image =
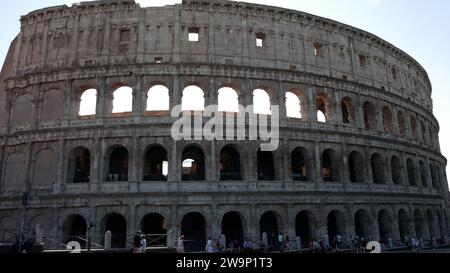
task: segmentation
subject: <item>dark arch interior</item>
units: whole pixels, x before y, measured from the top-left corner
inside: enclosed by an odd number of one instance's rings
[[[144,172],[144,181],[167,181],[167,173],[164,172],[164,166],[168,167],[168,161],[167,152],[164,148],[160,146],[149,148],[145,155]]]
[[[304,155],[304,153],[301,148],[297,148],[292,152],[291,157],[291,162],[293,181],[306,181],[308,180],[308,176],[306,162]]]
[[[107,181],[128,181],[128,174],[129,156],[128,151],[126,148],[122,147],[118,147],[113,150],[110,156],[109,165],[109,171],[107,179]]]
[[[424,231],[424,219],[420,212],[416,211],[414,214],[414,223],[416,235],[419,239],[425,239],[424,236],[425,236]]]
[[[263,233],[267,233],[269,245],[273,245],[276,241],[277,240],[278,228],[278,222],[276,217],[274,213],[272,212],[266,212],[261,216],[260,223],[260,236],[262,239]]]
[[[407,162],[407,167],[408,179],[411,186],[417,186],[416,175],[416,169],[414,165],[414,162],[410,159],[408,159]]]
[[[364,182],[365,178],[364,171],[365,166],[364,161],[361,155],[357,152],[352,152],[349,157],[348,162],[349,171],[350,177],[350,181],[353,182],[357,182],[361,183]]]
[[[383,159],[380,154],[374,154],[371,159],[371,164],[372,172],[373,182],[379,184],[386,184],[385,173],[385,169]]]
[[[88,149],[79,147],[73,150],[69,159],[69,181],[76,183],[88,183],[90,180],[90,173],[91,155]]]
[[[258,150],[257,157],[257,168],[258,180],[262,181],[266,181],[275,180],[274,160],[271,152],[264,151]]]
[[[203,216],[199,213],[193,212],[195,213],[190,213],[184,216],[182,220],[181,227],[181,233],[184,237],[185,243],[184,242],[185,251],[195,252],[204,250],[206,242],[206,231],[205,220]]]
[[[323,180],[327,182],[338,181],[339,177],[338,176],[338,170],[335,165],[334,161],[333,152],[332,150],[327,150],[323,152],[322,157],[322,172]]]
[[[422,185],[422,186],[427,187],[428,187],[428,180],[425,166],[423,162],[421,160],[419,163],[420,170],[420,174]]]
[[[64,243],[67,243],[71,241],[75,241],[79,242],[82,247],[85,247],[86,243],[87,224],[84,218],[80,215],[72,215],[66,219],[63,225],[63,229]]]
[[[407,214],[404,210],[401,210],[399,213],[398,217],[399,229],[402,242],[405,242],[405,237],[410,235],[411,234],[409,224],[409,218]]]
[[[152,213],[145,216],[142,222],[142,231],[146,236],[147,241],[149,246],[165,246],[167,243],[167,230],[165,226],[165,218],[161,215],[157,213]]]
[[[343,100],[341,103],[342,115],[342,119],[344,124],[348,124],[350,123],[350,119],[349,108],[346,102]]]
[[[222,232],[226,237],[227,246],[233,241],[237,241],[239,245],[243,245],[242,244],[244,240],[244,234],[242,224],[242,220],[240,216],[237,212],[230,212],[226,214],[225,214],[222,220]]]
[[[241,173],[240,160],[240,156],[237,150],[230,146],[226,146],[221,150],[220,157],[220,180],[242,180]]]
[[[363,211],[358,211],[355,215],[355,235],[361,238],[369,239],[370,231],[370,220],[368,215],[367,212]]]
[[[329,244],[332,245],[333,243],[334,238],[338,235],[342,235],[342,231],[344,230],[343,225],[343,221],[341,213],[337,211],[333,211],[331,212],[330,212],[327,218],[327,230],[328,234]]]
[[[125,218],[121,215],[116,213],[113,213],[106,217],[104,232],[109,231],[110,231],[112,236],[111,239],[111,247],[114,248],[125,248],[126,244],[126,235],[127,229],[126,225],[127,225]]]
[[[190,146],[183,151],[182,162],[182,181],[201,181],[205,179],[205,164],[204,155],[203,151],[199,148],[195,146]]]
[[[386,210],[382,210],[379,214],[378,220],[380,239],[380,241],[384,243],[388,243],[389,238],[392,238],[392,219],[390,215]]]
[[[402,184],[402,167],[398,158],[394,156],[391,160],[391,169],[393,182],[395,185],[399,185]]]
[[[308,212],[304,211],[298,213],[295,220],[295,226],[296,236],[299,236],[301,240],[302,246],[304,247],[308,246],[311,241],[313,240],[312,235],[312,225]]]

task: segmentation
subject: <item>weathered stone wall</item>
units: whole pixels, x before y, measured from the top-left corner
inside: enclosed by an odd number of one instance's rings
[[[186,1],[182,4],[157,8],[141,8],[131,0],[87,2],[70,7],[62,6],[35,11],[23,17],[21,31],[12,46],[1,75],[0,118],[3,129],[1,138],[0,229],[16,229],[20,220],[21,197],[24,190],[33,192],[26,226],[42,225],[49,236],[62,237],[65,220],[74,213],[95,224],[94,233],[100,243],[106,216],[113,212],[123,215],[127,223],[127,234],[133,234],[146,214],[153,212],[163,215],[169,228],[179,235],[183,216],[193,210],[205,216],[207,234],[219,235],[222,217],[228,211],[238,211],[242,219],[245,237],[259,237],[259,219],[264,212],[272,210],[277,217],[279,229],[295,238],[295,216],[302,211],[308,211],[314,216],[314,238],[327,238],[327,215],[336,209],[344,215],[344,235],[355,235],[355,214],[362,209],[370,216],[370,233],[376,238],[379,233],[377,222],[381,211],[387,211],[392,220],[392,238],[400,241],[399,214],[402,210],[409,216],[410,236],[416,236],[413,215],[432,215],[435,224],[421,233],[426,238],[449,235],[448,185],[445,172],[446,160],[440,153],[438,136],[439,126],[432,112],[431,85],[424,69],[407,54],[369,33],[337,22],[300,12],[271,7],[227,1]],[[229,85],[237,91],[241,105],[252,105],[252,90],[263,87],[270,95],[271,102],[281,106],[281,146],[274,154],[276,181],[257,181],[256,158],[259,143],[250,141],[194,141],[205,153],[206,181],[181,181],[181,152],[192,142],[175,142],[170,136],[170,128],[175,119],[168,116],[150,116],[145,111],[147,90],[155,84],[164,84],[170,91],[170,106],[181,104],[182,90],[193,83],[203,89],[207,105],[217,103],[217,89]],[[162,145],[168,153],[169,177],[165,182],[143,182],[143,161],[147,147],[157,143]],[[220,181],[219,161],[221,148],[230,143],[237,145],[241,161],[243,181]],[[129,154],[128,182],[106,182],[111,147],[124,146]],[[71,183],[70,152],[79,147],[86,147],[91,153],[90,183]],[[125,117],[111,114],[113,87],[125,84],[133,89],[133,112]],[[308,165],[309,181],[293,181],[291,170],[291,151],[302,146]],[[83,119],[78,115],[81,92],[89,88],[97,89],[97,115]],[[322,177],[321,155],[327,148],[335,151],[339,180],[326,183]],[[284,96],[288,91],[300,96],[302,107],[302,120],[286,118]],[[363,159],[363,182],[350,183],[348,156],[357,150]],[[370,161],[374,154],[380,154],[385,175],[384,184],[374,184]],[[319,95],[326,103],[328,123],[317,123],[316,99]],[[416,181],[421,181],[421,171],[426,181],[411,187],[406,166],[408,158],[413,161]],[[394,183],[391,166],[393,155],[400,160],[401,184]],[[364,107],[368,101],[374,107],[371,128],[366,129]],[[343,123],[342,101],[350,104],[350,123]],[[391,128],[385,128],[383,109],[388,109],[392,115]],[[199,42],[188,42],[189,29],[199,31]],[[264,37],[263,47],[256,47],[256,37]],[[398,112],[403,112],[405,123],[399,126]],[[414,133],[412,119],[417,126]]]

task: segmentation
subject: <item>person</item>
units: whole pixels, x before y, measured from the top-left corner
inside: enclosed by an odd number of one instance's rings
[[[181,235],[178,240],[177,243],[177,253],[183,253],[185,252],[184,247],[184,235]]]
[[[291,249],[289,236],[287,235],[286,234],[285,243],[284,241],[285,249],[288,251],[292,250]]]
[[[282,251],[284,247],[283,245],[284,241],[284,237],[282,232],[280,232],[278,236],[278,248],[280,252]]]
[[[208,237],[207,243],[205,249],[207,253],[213,253],[213,242],[211,238],[212,237]]]
[[[140,253],[146,253],[147,243],[147,242],[146,238],[144,234],[141,235],[140,246]]]
[[[140,251],[141,234],[141,230],[140,232],[139,229],[133,239],[133,243],[134,251],[132,252],[136,253],[139,253]]]

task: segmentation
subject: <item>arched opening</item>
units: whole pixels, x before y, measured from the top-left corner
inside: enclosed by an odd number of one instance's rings
[[[416,173],[416,168],[414,163],[412,159],[408,158],[407,161],[407,166],[408,180],[410,185],[413,186],[417,186]]]
[[[91,156],[90,152],[87,148],[79,147],[72,150],[69,156],[68,167],[68,179],[69,183],[90,183],[90,174]]]
[[[379,212],[378,218],[378,222],[380,238],[380,242],[387,244],[388,244],[389,240],[389,238],[393,239],[392,219],[391,214],[385,209],[384,209]]]
[[[227,246],[232,242],[238,241],[238,245],[242,245],[242,244],[244,240],[244,234],[241,216],[240,216],[238,212],[234,212],[229,212],[224,215],[222,219],[221,226],[222,234],[224,234],[226,238],[226,242]]]
[[[62,233],[63,231],[63,241],[65,245],[69,242],[74,241],[78,241],[83,249],[85,247],[87,230],[87,224],[83,216],[76,214],[75,214],[66,218],[63,224]]]
[[[426,236],[425,229],[425,220],[422,214],[419,210],[416,210],[414,213],[414,223],[416,235],[418,238],[419,239],[426,239],[425,236]]]
[[[148,149],[145,155],[144,168],[143,167],[144,173],[143,181],[167,181],[168,171],[168,160],[167,151],[161,146],[155,146]]]
[[[365,102],[363,106],[364,117],[365,127],[367,129],[377,129],[377,121],[376,114],[377,112],[375,107],[372,103],[368,102]]]
[[[423,161],[419,161],[419,165],[421,181],[423,187],[428,187],[428,178],[426,169],[425,165]]]
[[[382,108],[382,114],[384,131],[387,132],[392,132],[392,113],[391,109],[387,106],[386,106]]]
[[[97,90],[95,89],[86,89],[82,94],[80,98],[79,116],[87,116],[96,115],[97,94]]]
[[[271,115],[271,99],[269,95],[265,90],[261,89],[257,89],[253,91],[253,104],[254,114],[269,115]]]
[[[329,245],[332,245],[333,241],[334,238],[338,235],[343,236],[343,232],[345,231],[345,217],[343,213],[339,211],[335,210],[333,210],[328,214],[327,219],[327,231],[329,243]]]
[[[384,161],[381,155],[377,153],[376,153],[372,155],[371,160],[371,164],[373,180],[373,183],[380,184],[386,184],[386,180],[385,167]]]
[[[257,170],[258,180],[261,181],[266,181],[275,180],[275,176],[274,161],[273,157],[272,152],[266,151],[261,151],[261,149],[259,149],[257,153]]]
[[[313,236],[313,232],[315,223],[315,219],[313,214],[311,212],[307,211],[301,211],[296,215],[295,222],[295,228],[296,236],[300,237],[301,241],[303,247],[307,247],[312,240],[314,239]]]
[[[391,159],[391,169],[393,184],[396,185],[401,185],[403,182],[403,176],[402,171],[403,167],[400,162],[399,158],[397,156],[393,156]]]
[[[128,151],[125,147],[120,146],[112,149],[109,159],[109,169],[107,179],[107,181],[128,181],[129,156]]]
[[[275,212],[271,211],[267,211],[269,212],[266,212],[261,216],[259,224],[260,228],[260,238],[262,238],[264,232],[267,234],[269,246],[273,245],[276,242],[279,231],[278,221]]]
[[[151,213],[146,215],[145,215],[142,221],[141,227],[141,231],[145,234],[148,246],[166,246],[167,242],[167,230],[165,218],[161,214],[155,213]]]
[[[218,90],[218,111],[225,112],[232,112],[236,113],[239,112],[239,97],[237,92],[233,88],[227,87],[223,87]]]
[[[302,118],[301,103],[300,98],[295,94],[291,92],[286,92],[286,111],[287,117],[300,119]]]
[[[291,161],[292,173],[293,181],[308,181],[308,173],[307,162],[305,156],[308,152],[302,147],[298,147],[292,151],[291,156]]]
[[[146,111],[169,111],[170,107],[170,100],[169,89],[166,87],[162,85],[156,85],[152,87],[151,87],[147,93]]]
[[[133,106],[133,91],[131,87],[124,86],[116,89],[113,93],[113,104],[112,113],[125,113],[132,112]]]
[[[415,139],[417,139],[417,125],[416,118],[414,116],[410,116],[410,122],[412,137]]]
[[[327,110],[327,106],[325,101],[325,97],[322,95],[320,95],[316,97],[316,102],[317,120],[319,122],[324,123],[328,122]]]
[[[199,87],[194,85],[191,85],[186,87],[183,91],[182,102],[182,111],[204,111],[205,109],[205,99],[203,90]]]
[[[354,107],[352,101],[349,97],[344,97],[341,102],[342,118],[344,124],[347,124],[354,123],[355,119],[355,112]]]
[[[435,238],[437,239],[438,237],[436,231],[436,224],[434,216],[431,210],[427,210],[427,221],[430,238],[429,239]]]
[[[226,145],[228,146],[223,147],[220,154],[220,180],[242,180],[241,173],[241,168],[240,155],[238,151],[231,145]]]
[[[432,183],[432,187],[435,188],[437,187],[437,179],[436,175],[437,175],[435,168],[433,165],[433,164],[430,163],[429,165],[431,176]]]
[[[106,216],[105,217],[103,221],[103,235],[108,231],[110,231],[112,236],[111,237],[111,248],[125,248],[126,246],[127,224],[125,218],[121,215],[117,213],[111,213]]]
[[[350,181],[354,183],[363,183],[365,180],[365,171],[364,173],[365,168],[365,164],[364,159],[360,153],[356,151],[354,151],[350,153],[348,160],[349,173]]]
[[[337,156],[336,152],[330,149],[326,149],[322,154],[322,158],[321,162],[322,166],[322,176],[324,181],[329,182],[336,182],[340,181],[339,168],[338,170]]]
[[[182,181],[201,181],[205,180],[205,161],[204,154],[201,148],[194,146],[190,146],[185,148],[183,152],[182,159]]]
[[[361,238],[369,239],[372,234],[371,233],[371,220],[369,214],[364,210],[359,210],[355,215],[355,235]]]
[[[409,236],[407,237],[411,236],[410,224],[410,220],[408,215],[406,211],[403,209],[402,208],[399,212],[398,217],[398,222],[400,235],[402,242],[405,242],[406,237]]]
[[[182,220],[181,225],[181,234],[184,235],[184,243],[185,251],[190,252],[195,252],[204,250],[206,243],[206,224],[205,219],[202,214],[196,212],[192,212],[185,215]]]
[[[405,116],[403,112],[399,111],[397,114],[398,125],[400,136],[405,137],[406,135],[406,125]]]
[[[422,137],[422,142],[426,143],[427,142],[426,131],[426,127],[424,123],[425,122],[420,122]]]

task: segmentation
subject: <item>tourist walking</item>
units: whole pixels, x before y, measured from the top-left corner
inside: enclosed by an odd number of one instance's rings
[[[146,237],[143,233],[141,236],[140,247],[140,253],[146,253],[147,243]]]
[[[184,235],[181,235],[178,240],[177,243],[177,247],[176,249],[177,253],[183,253],[185,252],[184,245]]]
[[[141,233],[142,232],[138,231],[137,232],[133,239],[133,249],[134,247],[133,253],[140,253],[140,247],[141,237]]]

